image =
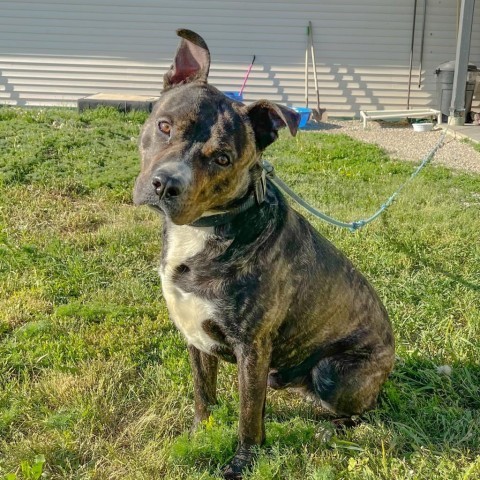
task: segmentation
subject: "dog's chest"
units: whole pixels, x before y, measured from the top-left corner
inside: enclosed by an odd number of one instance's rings
[[[203,327],[204,321],[214,319],[217,313],[217,308],[214,302],[183,290],[175,281],[175,275],[185,262],[205,249],[206,243],[212,235],[212,228],[196,228],[188,226],[179,226],[171,224],[167,230],[164,255],[160,271],[163,292],[171,318],[177,327],[185,337],[188,343],[209,354],[213,346],[219,344],[209,336]]]

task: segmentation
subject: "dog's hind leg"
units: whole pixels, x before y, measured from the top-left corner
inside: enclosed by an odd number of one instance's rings
[[[267,385],[271,388],[275,390],[279,390],[289,388],[293,388],[304,387],[309,381],[309,372],[302,372],[280,371],[275,369],[269,371],[267,382]]]
[[[311,370],[312,391],[319,398],[322,406],[337,415],[345,416],[358,415],[375,407],[378,395],[381,387],[393,367],[394,356],[393,347],[389,346],[377,347],[373,352],[366,352],[362,350],[333,355],[319,361]]]

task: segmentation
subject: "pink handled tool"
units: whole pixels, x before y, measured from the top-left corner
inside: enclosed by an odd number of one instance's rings
[[[242,95],[247,81],[252,68],[255,61],[256,56],[254,55],[251,63],[248,69],[244,78],[242,86],[239,92],[240,97]]]

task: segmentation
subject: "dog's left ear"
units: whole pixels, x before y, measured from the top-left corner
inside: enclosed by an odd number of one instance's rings
[[[292,109],[265,100],[261,100],[247,106],[247,113],[250,119],[255,135],[256,142],[258,150],[263,151],[269,145],[275,141],[278,137],[278,130],[287,126],[292,136],[296,135],[300,119],[300,115]]]
[[[173,63],[169,70],[164,74],[164,91],[174,86],[195,81],[207,82],[210,65],[210,55],[208,47],[202,37],[193,31],[185,29],[179,29],[176,33],[181,39],[177,49]]]

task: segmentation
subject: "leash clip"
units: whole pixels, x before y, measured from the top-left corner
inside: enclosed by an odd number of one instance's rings
[[[262,160],[262,166],[263,170],[269,178],[273,178],[275,175],[274,170],[274,166],[269,162],[265,160]]]
[[[255,185],[255,197],[258,205],[260,205],[264,202],[266,194],[266,171],[262,168],[261,176],[257,181]]]

